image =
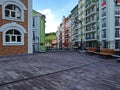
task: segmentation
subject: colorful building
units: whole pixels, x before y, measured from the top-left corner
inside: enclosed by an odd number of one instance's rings
[[[0,21],[0,56],[6,55],[21,54],[31,54],[33,53],[32,44],[32,0],[0,0],[0,14],[1,12]]]
[[[42,14],[34,10],[33,11],[33,23],[32,27],[33,33],[33,51],[36,52],[45,52],[46,48],[45,47],[45,15]]]
[[[70,49],[72,45],[71,46],[72,42],[71,31],[71,18],[69,15],[67,18],[64,16],[63,15],[62,22],[58,28],[57,32],[56,32],[57,46],[59,48],[66,49]]]

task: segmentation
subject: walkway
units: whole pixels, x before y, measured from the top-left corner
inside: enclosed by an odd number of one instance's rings
[[[8,57],[4,57],[0,58],[0,90],[120,90],[120,63],[116,63],[116,60],[112,59],[108,59],[102,58],[96,55],[87,55],[84,53],[81,54],[76,52],[70,52],[66,51],[68,52],[56,52],[40,53],[32,55],[17,56],[13,57],[14,56]]]

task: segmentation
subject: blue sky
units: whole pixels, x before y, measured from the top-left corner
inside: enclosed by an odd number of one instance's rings
[[[79,0],[33,0],[33,9],[36,10],[41,13],[45,15],[46,15],[46,33],[53,32],[55,32],[57,30],[57,26],[61,23],[63,15],[64,16],[68,17],[67,16],[71,13],[69,12],[77,5],[78,1]]]

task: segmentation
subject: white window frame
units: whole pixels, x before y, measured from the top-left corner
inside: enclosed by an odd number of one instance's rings
[[[2,19],[9,20],[20,21],[24,22],[24,10],[27,10],[25,5],[19,0],[1,0],[0,3],[1,6],[2,4]],[[9,4],[14,5],[20,8],[21,12],[21,19],[14,18],[10,18],[5,16],[5,8],[7,5],[11,5]]]
[[[5,7],[5,16],[6,18],[10,18],[10,19],[20,19],[21,21],[22,17],[21,17],[22,15],[21,9],[18,6],[14,5],[11,4],[12,7],[12,9],[6,9],[7,6]],[[9,12],[9,16],[6,16],[6,11],[8,11]],[[13,12],[15,15],[14,17],[12,15]],[[17,10],[20,10],[20,11],[17,11]],[[16,10],[13,9],[15,8]],[[19,14],[19,17],[18,17]],[[20,18],[19,18],[20,17]]]
[[[24,34],[27,33],[25,29],[23,29],[25,28],[15,22],[14,22],[7,24],[3,25],[0,29],[0,32],[2,32],[3,40],[3,45],[7,46],[18,45],[24,45]],[[18,30],[21,34],[21,42],[6,42],[6,32],[9,30],[13,30],[11,29]]]
[[[9,44],[10,43],[21,43],[22,41],[22,37],[21,32],[19,32],[19,31],[15,29],[11,29],[9,30],[5,33],[5,42]],[[10,34],[6,34],[8,31],[12,31],[12,33]],[[6,37],[8,36],[9,37],[9,41],[6,41]],[[15,31],[18,31],[20,34],[15,34]],[[18,37],[20,37],[20,42],[18,41]],[[12,38],[13,36],[15,40],[12,40]]]

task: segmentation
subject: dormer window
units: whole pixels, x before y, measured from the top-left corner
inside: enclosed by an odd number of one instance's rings
[[[17,19],[21,19],[21,11],[19,7],[15,5],[10,4],[12,5],[7,5],[5,8],[5,17],[8,18]]]

